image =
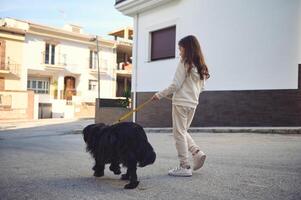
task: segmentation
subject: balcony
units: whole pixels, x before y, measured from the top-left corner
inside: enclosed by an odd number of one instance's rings
[[[100,74],[105,74],[109,72],[109,70],[108,65],[109,65],[107,60],[101,59],[99,59],[99,70]],[[98,70],[97,65],[98,67],[97,59],[94,59],[88,58],[89,60],[89,72],[92,74],[97,74],[98,72]]]
[[[180,1],[178,0],[115,0],[115,8],[125,15],[132,16],[136,15],[135,14],[143,12],[154,8],[164,4],[168,3],[172,1]]]
[[[65,54],[55,54],[55,56],[51,56],[51,55],[45,53],[45,51],[41,52],[41,64],[45,66],[46,69],[59,70],[64,70],[67,65],[67,55]]]
[[[120,62],[122,63],[117,64],[117,68],[116,72],[118,76],[127,77],[131,77],[132,71],[132,64],[128,63]]]
[[[72,105],[72,103],[75,97],[78,97],[82,95],[81,92],[80,92],[75,89],[67,89],[65,90],[52,90],[53,99],[56,100],[66,100],[66,104],[68,105]]]
[[[0,74],[5,75],[5,74],[10,75],[8,74],[12,75],[19,76],[20,70],[20,66],[19,64],[9,63],[1,63],[0,66]]]
[[[89,72],[92,74],[97,74],[98,73],[98,69],[96,68],[89,68]],[[108,73],[108,68],[106,68],[100,67],[100,74],[104,74]]]

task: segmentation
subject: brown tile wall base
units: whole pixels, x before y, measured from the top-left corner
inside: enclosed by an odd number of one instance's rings
[[[299,65],[299,89],[281,90],[257,90],[235,91],[206,91],[200,94],[199,102],[194,119],[191,126],[194,127],[210,127],[233,126],[243,127],[264,126],[301,126],[301,65]],[[136,122],[145,127],[172,127],[171,112],[171,101],[165,99],[158,102],[152,102],[136,114]],[[137,92],[137,105],[140,105],[154,94],[153,92]]]
[[[95,114],[95,123],[100,123],[111,124],[115,122],[122,116],[127,113],[131,111],[131,109],[120,107],[99,107],[99,99],[96,99]],[[125,121],[132,121],[132,118],[130,117],[124,120]]]

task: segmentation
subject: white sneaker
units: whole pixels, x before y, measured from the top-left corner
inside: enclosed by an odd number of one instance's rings
[[[206,154],[205,156],[204,152],[200,151],[197,152],[199,153],[197,153],[192,156],[193,158],[193,170],[197,170],[201,168],[204,164],[206,158]]]
[[[180,166],[177,167],[168,171],[168,175],[172,176],[187,177],[188,177],[192,176],[192,172],[191,168],[187,169],[188,168],[184,168]]]

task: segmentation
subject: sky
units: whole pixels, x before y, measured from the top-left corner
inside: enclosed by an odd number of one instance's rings
[[[25,20],[28,20],[35,23],[62,28],[66,24],[74,24],[82,26],[85,33],[93,35],[97,34],[103,37],[110,38],[106,35],[113,30],[127,26],[133,26],[133,19],[124,15],[114,8],[115,0],[39,0],[0,0],[0,18],[8,17]]]

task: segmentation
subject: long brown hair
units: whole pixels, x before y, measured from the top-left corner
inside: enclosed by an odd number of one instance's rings
[[[200,79],[203,80],[204,78],[207,79],[210,77],[209,71],[207,66],[199,43],[196,37],[192,35],[188,35],[180,40],[178,43],[178,45],[184,48],[184,54],[183,58],[184,64],[187,64],[188,66],[188,74],[190,73],[194,63],[200,76]]]

